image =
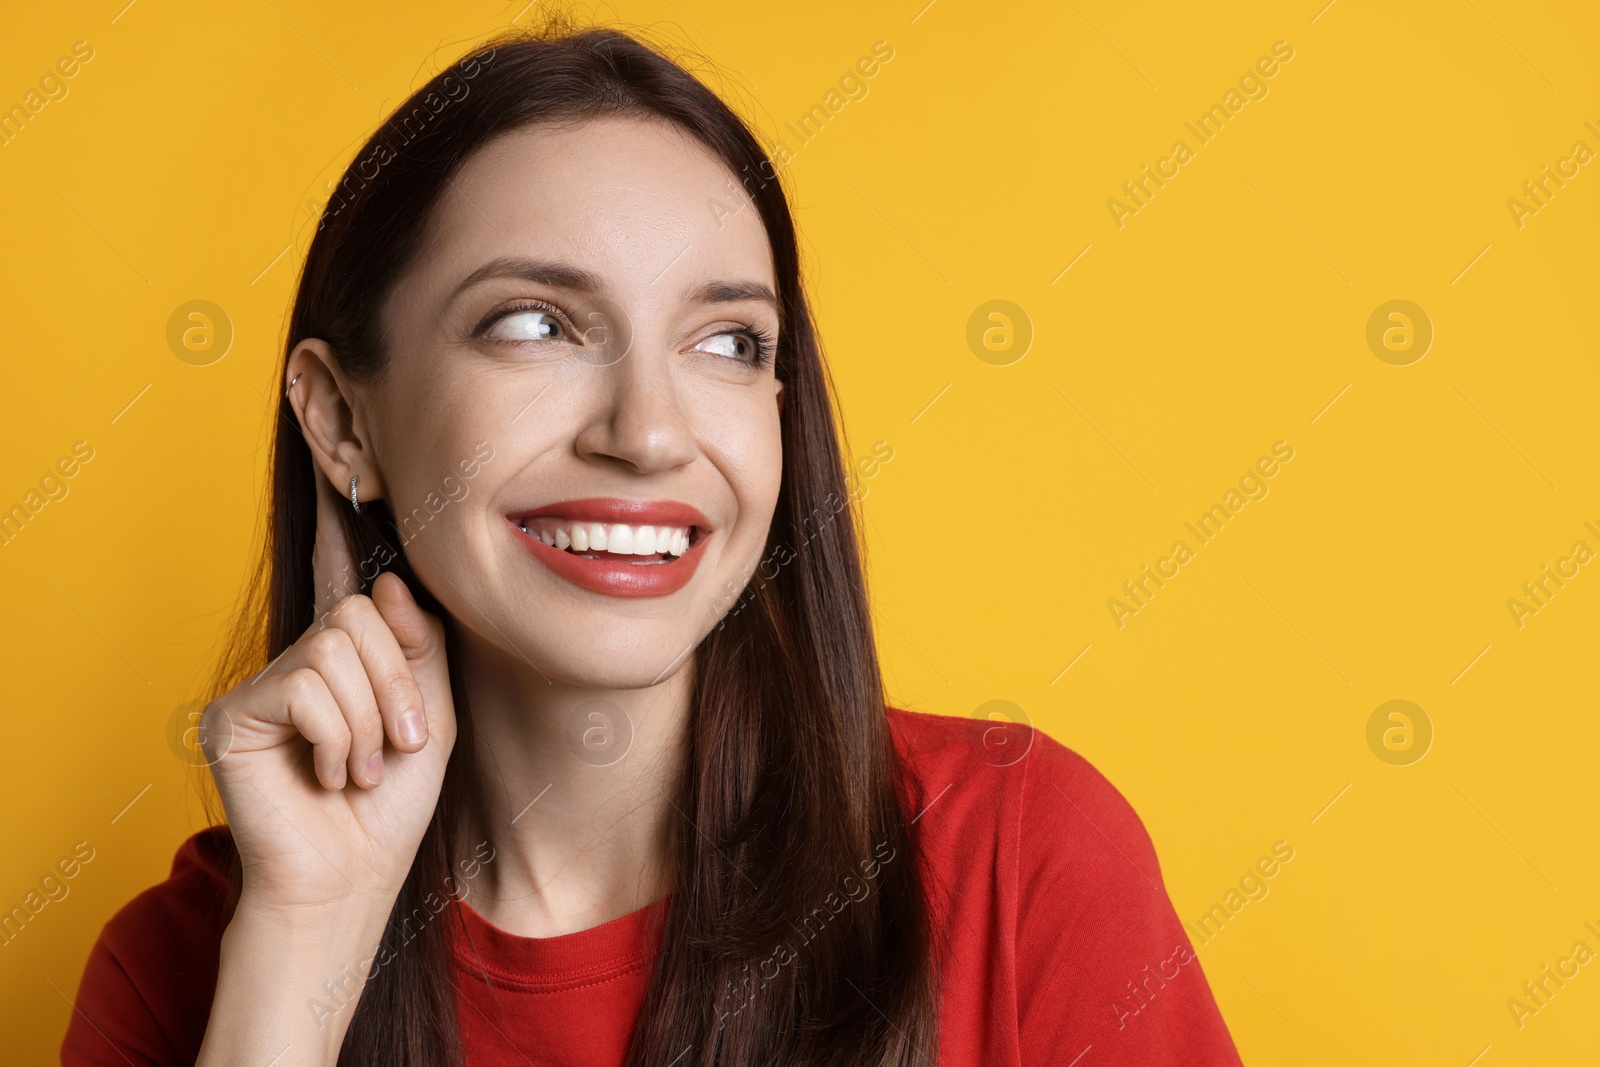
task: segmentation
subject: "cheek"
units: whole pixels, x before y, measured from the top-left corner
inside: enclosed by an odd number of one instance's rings
[[[497,441],[490,426],[480,426],[481,418],[437,409],[395,414],[379,445],[387,500],[392,510],[401,548],[420,570],[442,569],[455,574],[467,557],[463,548],[479,537],[474,531],[483,526],[483,513],[500,467],[507,467],[502,441]]]
[[[754,480],[763,488],[760,497],[769,510],[778,497],[782,477],[783,457],[779,423],[775,416],[764,422],[761,435],[756,439],[761,443],[756,447]]]
[[[517,547],[507,531],[497,525],[493,507],[497,464],[510,469],[509,457],[497,453],[489,463],[480,465],[477,475],[468,479],[457,467],[452,476],[443,469],[444,456],[453,454],[441,451],[439,463],[420,466],[417,478],[394,503],[398,549],[425,588],[459,621],[475,620],[503,596],[501,581],[508,559],[516,559]],[[425,476],[432,466],[441,467],[430,485]],[[446,491],[446,478],[453,478],[454,494]]]
[[[447,501],[452,495],[470,500],[483,480],[479,474],[469,474],[485,455],[504,454],[507,434],[489,389],[467,389],[458,381],[445,381],[434,375],[414,373],[412,359],[400,363],[368,412],[377,460],[383,471],[386,490],[399,519],[400,507],[411,508],[423,503],[430,492]]]
[[[765,528],[778,497],[782,478],[782,451],[780,423],[776,410],[755,405],[740,418],[726,420],[717,428],[716,449],[726,459],[720,464],[735,491],[741,524],[749,520],[751,526]]]
[[[419,427],[416,433],[402,438],[402,443],[384,455],[382,462],[387,493],[398,525],[403,516],[420,508],[433,515],[476,505],[480,488],[486,481],[482,474],[494,465],[481,463],[475,451],[475,442],[485,440],[481,437],[449,435],[430,436],[427,428]],[[464,473],[475,466],[478,475],[470,478]]]
[[[774,515],[783,480],[782,450],[777,419],[773,418],[769,424],[764,422],[752,427],[742,450],[736,453],[739,469],[736,477],[731,471],[727,476],[733,485],[738,512],[736,534],[729,544],[727,564],[730,570],[742,575],[758,573],[771,580],[770,563],[764,564],[768,544],[793,543],[797,535],[789,530],[775,528]]]

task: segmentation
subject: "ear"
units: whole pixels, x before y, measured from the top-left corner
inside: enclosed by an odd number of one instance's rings
[[[386,487],[376,461],[372,439],[366,423],[364,398],[343,372],[330,345],[321,339],[307,338],[295,346],[286,363],[284,386],[316,465],[344,499],[348,497],[352,475],[358,477],[358,495],[362,502],[385,497]]]
[[[774,376],[775,393],[778,409],[781,413],[783,409],[785,396],[784,391],[784,383],[779,379]]]

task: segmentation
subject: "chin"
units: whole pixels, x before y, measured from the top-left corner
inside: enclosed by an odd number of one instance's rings
[[[692,629],[678,622],[655,622],[597,611],[593,617],[570,624],[552,624],[564,636],[554,641],[548,629],[536,632],[505,632],[516,641],[518,650],[551,682],[594,689],[637,689],[664,682],[691,663],[694,649],[710,629]],[[515,661],[526,666],[521,655]]]

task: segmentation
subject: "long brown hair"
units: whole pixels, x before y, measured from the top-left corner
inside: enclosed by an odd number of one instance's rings
[[[803,288],[794,223],[778,172],[750,130],[721,99],[680,65],[627,33],[551,19],[540,30],[502,33],[450,65],[399,106],[353,159],[323,210],[301,273],[283,355],[310,336],[327,340],[350,378],[370,381],[384,370],[385,346],[378,308],[417,250],[428,213],[456,168],[494,136],[531,123],[578,121],[609,114],[667,120],[694,136],[724,162],[761,215],[775,264],[781,322],[775,372],[784,384],[782,485],[763,563],[700,645],[682,778],[670,795],[683,816],[673,841],[674,884],[658,932],[661,948],[626,1063],[631,1067],[792,1064],[912,1067],[936,1062],[938,964],[904,781],[890,733],[829,378]],[[470,784],[478,775],[464,686],[451,668],[459,728],[440,799],[383,935],[384,965],[366,982],[339,1057],[340,1065],[443,1067],[461,1062],[448,921],[406,924],[451,876]],[[220,692],[264,668],[314,622],[312,558],[316,504],[313,460],[286,397],[275,421],[265,548],[217,677]],[[444,612],[409,566],[391,508],[377,500],[343,516],[366,591],[381,568],[396,571],[427,611]],[[242,884],[236,853],[230,854],[235,902]]]

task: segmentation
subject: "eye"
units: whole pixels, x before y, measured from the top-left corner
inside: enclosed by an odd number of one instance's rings
[[[696,347],[701,350],[709,350],[736,360],[747,361],[753,358],[755,345],[741,333],[728,332],[712,335]]]
[[[565,326],[552,310],[538,306],[521,306],[507,309],[497,315],[489,326],[480,332],[481,336],[487,339],[512,342],[536,340],[559,340],[566,336]]]
[[[766,334],[750,326],[742,330],[722,332],[710,336],[695,347],[696,351],[709,351],[735,361],[754,366],[759,365],[769,359],[771,347]]]

